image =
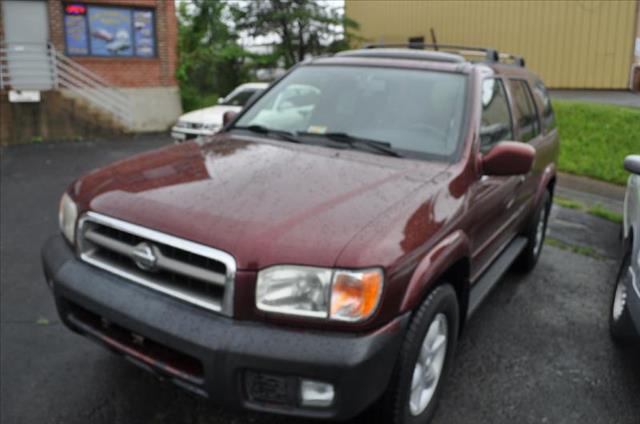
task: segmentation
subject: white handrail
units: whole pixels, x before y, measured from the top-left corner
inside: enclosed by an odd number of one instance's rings
[[[128,128],[133,127],[133,112],[129,96],[121,90],[111,85],[102,77],[59,52],[49,43],[45,44],[23,43],[6,44],[0,43],[0,89],[26,89],[66,88],[89,103],[108,112]]]

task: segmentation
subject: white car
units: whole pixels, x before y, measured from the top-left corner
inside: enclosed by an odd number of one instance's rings
[[[295,126],[302,122],[306,122],[313,110],[313,103],[312,98],[319,96],[321,91],[317,88],[304,84],[291,84],[278,94],[273,102],[259,113],[252,122],[258,125],[273,126],[278,127]],[[304,126],[299,128],[300,132],[308,129]]]
[[[125,50],[131,48],[129,33],[125,30],[119,30],[116,34],[114,39],[106,45],[107,50],[112,53],[116,53],[121,50]]]
[[[640,155],[631,155],[626,158],[624,164],[626,170],[633,174],[629,177],[625,200],[623,229],[624,253],[622,264],[618,275],[611,305],[610,322],[610,328],[612,339],[619,344],[626,345],[640,342]]]
[[[171,129],[171,135],[174,140],[179,143],[189,139],[213,134],[222,128],[224,113],[228,111],[239,112],[244,106],[255,94],[260,92],[268,87],[269,83],[258,83],[256,82],[243,84],[234,89],[230,94],[225,97],[220,99],[217,105],[189,112],[181,116],[178,121]]]

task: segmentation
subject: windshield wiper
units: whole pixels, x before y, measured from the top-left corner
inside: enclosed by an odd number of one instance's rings
[[[262,125],[251,125],[247,126],[235,126],[230,129],[238,129],[247,130],[256,133],[268,135],[275,135],[284,140],[295,143],[301,143],[301,140],[297,139],[293,133],[286,131],[273,129],[266,127]]]
[[[347,133],[341,132],[318,133],[304,132],[298,132],[297,135],[323,137],[329,140],[347,144],[350,146],[354,147],[358,145],[363,145],[367,147],[372,148],[387,155],[397,157],[403,157],[403,155],[394,149],[392,147],[390,143],[353,136]]]

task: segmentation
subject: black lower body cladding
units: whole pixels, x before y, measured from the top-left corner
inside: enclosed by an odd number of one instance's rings
[[[260,323],[238,321],[212,313],[156,292],[94,267],[79,260],[61,236],[55,236],[47,241],[42,251],[43,267],[48,284],[52,287],[61,320],[70,328],[129,358],[135,363],[211,400],[230,408],[244,408],[304,417],[347,419],[359,413],[381,396],[387,385],[410,317],[406,314],[371,334],[350,334],[286,329]],[[303,379],[332,384],[335,392],[334,402],[329,407],[302,407],[299,386]]]

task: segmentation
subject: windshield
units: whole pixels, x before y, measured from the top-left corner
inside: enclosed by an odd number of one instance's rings
[[[253,89],[246,89],[244,90],[230,93],[220,104],[224,105],[235,106],[244,106],[251,97],[259,90]]]
[[[420,70],[373,67],[347,66],[321,66],[301,66],[280,82],[255,103],[235,122],[235,127],[259,126],[273,130],[318,136],[339,133],[354,137],[384,142],[397,151],[451,160],[456,156],[460,142],[466,91],[466,76],[459,74]]]

